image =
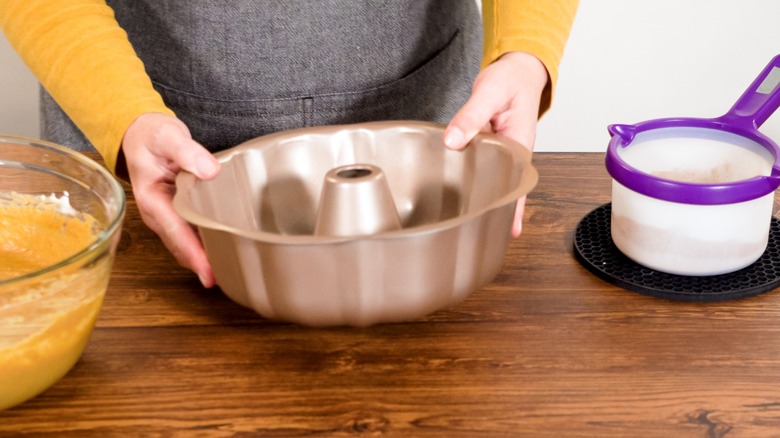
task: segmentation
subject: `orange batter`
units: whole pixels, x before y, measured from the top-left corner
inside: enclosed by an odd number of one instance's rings
[[[101,227],[95,217],[73,211],[66,199],[0,194],[0,328],[0,410],[16,405],[46,390],[68,372],[81,355],[97,318],[108,283],[113,257],[104,245],[95,249],[81,260],[29,278],[15,281],[11,279],[58,263],[88,247],[96,239]]]
[[[44,198],[25,195],[12,195],[9,200],[0,201],[0,280],[7,279],[37,270],[64,260],[85,248],[96,238],[94,229],[95,221],[91,216],[78,214],[73,216],[60,212],[62,204],[49,201]]]

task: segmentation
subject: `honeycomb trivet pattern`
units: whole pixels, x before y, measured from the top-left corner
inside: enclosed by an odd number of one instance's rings
[[[646,295],[678,301],[705,302],[732,300],[756,295],[770,291],[780,286],[780,224],[776,218],[772,218],[768,246],[764,253],[754,264],[733,273],[711,276],[683,276],[656,271],[638,264],[622,254],[612,242],[610,229],[611,223],[611,203],[607,203],[593,210],[580,220],[576,228],[574,243],[575,256],[581,264],[594,274],[606,281],[627,290]]]

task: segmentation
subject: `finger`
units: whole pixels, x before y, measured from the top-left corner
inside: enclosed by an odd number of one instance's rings
[[[484,85],[486,81],[475,83],[474,92],[466,103],[453,118],[445,130],[444,137],[444,143],[449,148],[457,150],[462,149],[484,127],[491,124],[491,120],[494,116],[508,107],[507,93],[496,90],[491,86]]]
[[[149,114],[137,118],[137,129],[133,130],[132,135],[127,133],[124,146],[127,154],[131,148],[136,151],[131,154],[136,158],[136,154],[144,154],[143,149],[146,149],[153,159],[161,166],[165,172],[176,174],[182,169],[192,173],[200,179],[211,179],[219,173],[219,163],[210,152],[199,143],[193,140],[188,127],[180,120],[172,117],[155,114]],[[141,160],[140,163],[147,163],[144,167],[148,168],[148,160]],[[127,160],[133,163],[139,160]]]
[[[220,164],[212,154],[196,143],[197,147],[182,149],[175,159],[183,169],[193,174],[200,179],[208,180],[217,176],[220,170]]]
[[[516,206],[514,220],[512,230],[512,236],[516,238],[521,235],[522,229],[522,224],[524,213],[526,197],[524,196],[518,200]]]
[[[519,143],[530,151],[533,151],[535,140],[537,125],[537,116],[534,110],[519,108],[512,108],[494,119],[492,126],[495,132],[513,140]]]
[[[170,152],[169,159],[177,164],[182,169],[187,171],[193,174],[200,179],[208,180],[217,176],[220,170],[220,164],[216,158],[207,150],[197,142],[190,140],[183,142],[175,143]]]
[[[173,255],[179,264],[191,270],[197,274],[204,287],[212,287],[215,283],[214,275],[201,242],[194,229],[176,213],[172,206],[172,193],[169,189],[158,186],[152,189],[136,195],[139,210],[145,223],[160,237],[166,247]]]

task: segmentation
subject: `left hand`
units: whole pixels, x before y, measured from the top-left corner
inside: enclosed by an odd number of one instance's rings
[[[543,64],[533,55],[522,52],[508,52],[481,71],[475,80],[471,97],[450,122],[444,133],[444,143],[449,148],[457,150],[463,149],[478,132],[491,132],[503,135],[519,143],[532,152],[534,146],[541,96],[548,81],[548,74]],[[525,196],[518,201],[511,235],[518,237],[521,232],[525,201]]]
[[[195,229],[176,213],[173,206],[176,175],[183,170],[189,171],[201,179],[207,180],[216,177],[220,170],[220,163],[201,145],[193,139],[187,126],[177,118],[166,114],[146,113],[138,117],[128,128],[123,138],[122,149],[138,209],[145,224],[155,232],[180,264],[196,273],[204,287],[210,288],[216,284],[213,271]]]

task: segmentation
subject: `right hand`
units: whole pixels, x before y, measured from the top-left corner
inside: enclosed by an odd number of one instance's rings
[[[122,148],[134,196],[144,223],[159,236],[164,244],[180,264],[196,273],[204,286],[208,288],[215,286],[215,278],[201,242],[194,228],[176,213],[173,207],[173,197],[175,193],[175,177],[182,169],[190,172],[200,179],[207,180],[216,177],[220,170],[220,164],[211,153],[193,139],[187,126],[178,118],[160,113],[146,113],[137,118],[127,129],[122,142]]]
[[[494,132],[514,140],[532,152],[534,145],[541,98],[543,91],[549,80],[547,70],[540,60],[530,53],[516,52],[509,52],[482,70],[475,80],[471,97],[454,117],[445,131],[444,140],[446,147],[457,150],[463,149],[479,131]],[[525,203],[525,196],[517,201],[511,235],[517,237],[521,234]]]

